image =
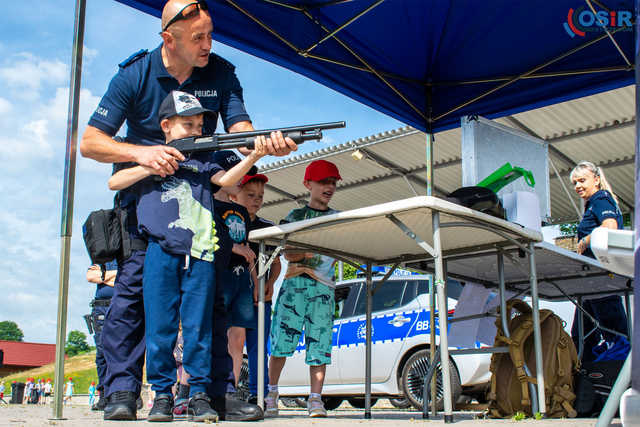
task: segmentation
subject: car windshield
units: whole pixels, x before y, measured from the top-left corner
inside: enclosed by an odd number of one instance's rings
[[[373,295],[372,312],[383,311],[395,308],[401,305],[404,289],[407,282],[406,280],[389,280],[377,288],[375,294]],[[366,313],[366,293],[365,286],[362,286],[362,290],[358,299],[354,315],[360,315]],[[379,283],[381,282],[374,282],[374,289]]]

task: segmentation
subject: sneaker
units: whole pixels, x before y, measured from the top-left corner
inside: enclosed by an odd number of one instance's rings
[[[264,416],[267,417],[274,417],[278,416],[278,404],[279,396],[278,392],[270,391],[267,395],[264,400],[265,407]]]
[[[108,399],[104,412],[104,420],[136,420],[136,395],[134,392],[126,391],[117,391],[110,394],[107,399]]]
[[[327,412],[325,408],[322,400],[318,397],[308,398],[307,405],[308,412],[310,417],[323,417],[321,418],[327,417]]]
[[[172,411],[173,407],[173,398],[171,394],[157,394],[154,400],[153,406],[148,414],[147,421],[152,422],[169,422],[173,421],[173,415]]]
[[[218,422],[218,414],[212,407],[210,398],[203,392],[198,392],[190,398],[188,405],[189,420],[197,422]]]

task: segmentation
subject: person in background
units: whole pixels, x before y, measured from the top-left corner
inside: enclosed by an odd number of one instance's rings
[[[305,363],[309,365],[310,379],[310,393],[307,402],[309,417],[326,417],[327,413],[322,401],[321,396],[326,370],[326,365],[331,363],[332,335],[333,318],[335,309],[334,272],[335,259],[323,255],[292,250],[285,250],[285,257],[289,263],[275,306],[270,337],[271,341],[271,356],[269,362],[269,392],[265,400],[265,416],[278,416],[278,382],[287,358],[295,353],[303,328],[305,332]],[[310,193],[308,206],[292,210],[282,222],[289,223],[331,214],[337,212],[329,207],[329,203],[336,190],[337,181],[341,178],[337,167],[332,163],[325,160],[315,160],[306,167],[303,184]]]
[[[104,410],[106,403],[106,397],[104,391],[105,378],[107,370],[107,362],[104,355],[102,341],[102,332],[107,312],[113,295],[115,279],[117,275],[117,261],[112,261],[101,265],[95,264],[89,267],[86,276],[88,282],[96,285],[96,291],[93,299],[90,304],[92,310],[90,316],[94,333],[94,340],[96,347],[96,356],[95,360],[98,379],[98,384],[96,389],[99,394],[99,400],[91,405],[91,409],[100,411]]]
[[[24,402],[29,404],[31,393],[33,391],[34,385],[33,378],[30,377],[26,379],[26,381],[24,391],[23,403]]]
[[[238,341],[236,333],[248,328],[256,328],[256,322],[253,309],[253,293],[249,271],[249,266],[255,261],[255,255],[247,243],[249,214],[244,207],[230,200],[230,196],[240,191],[238,185],[246,171],[230,185],[221,186],[214,196],[215,218],[220,249],[216,253],[216,288],[214,329],[212,355],[212,383],[211,394],[219,400],[226,400],[226,407],[237,407],[232,411],[237,415],[225,417],[228,421],[241,419],[248,420],[253,416],[241,407],[236,406],[236,401],[230,398],[237,392],[235,388],[242,362],[243,337]],[[234,170],[242,159],[234,152],[228,150],[215,152],[215,160],[226,170]],[[254,420],[263,417],[262,411],[253,415]],[[255,173],[256,168],[252,167],[250,173]],[[224,395],[218,394],[224,390]]]
[[[92,407],[93,407],[95,399],[96,389],[95,381],[92,381],[88,389],[89,401],[89,406]]]
[[[585,256],[595,258],[590,246],[591,232],[598,227],[603,227],[613,229],[623,229],[623,219],[615,196],[601,168],[588,161],[580,161],[571,172],[570,178],[576,192],[585,202],[584,214],[577,228],[578,239],[577,252]],[[623,334],[627,334],[627,318],[620,296],[611,295],[602,298],[590,299],[583,301],[583,308],[605,327],[617,331]],[[604,342],[606,346],[611,346],[619,339],[615,334],[598,329],[584,340],[584,351],[582,357],[582,362],[591,362],[598,356],[592,352]],[[579,310],[575,309],[574,320],[571,331],[572,337],[577,347],[579,338],[578,321]],[[589,332],[595,325],[586,315],[583,320],[585,334]]]
[[[43,404],[44,405],[45,405],[49,404],[50,396],[51,396],[53,387],[50,378],[48,378],[44,385]]]
[[[3,381],[2,383],[0,380],[0,402],[7,404],[7,403],[4,399],[5,386]]]
[[[71,377],[69,377],[68,381],[65,385],[64,390],[64,397],[63,402],[64,404],[71,403],[74,391],[74,384]]]
[[[240,184],[240,191],[232,199],[246,208],[249,214],[248,232],[275,225],[273,223],[256,215],[262,206],[264,198],[264,188],[269,178],[263,174],[245,175]],[[246,346],[248,355],[250,403],[257,403],[257,395],[258,333],[257,329],[246,329]],[[281,268],[280,258],[276,257],[267,273],[265,285],[265,309],[264,346],[266,350],[270,333],[271,321],[271,303],[275,282],[280,274]],[[257,306],[259,285],[258,278],[258,266],[256,260],[250,268],[253,286],[254,314],[257,320],[258,312]],[[264,359],[265,372],[264,389],[265,397],[268,392],[268,361],[267,352],[265,351]],[[259,244],[255,242],[249,242],[249,246],[254,253],[259,255]],[[266,247],[267,254],[273,251],[274,247]]]

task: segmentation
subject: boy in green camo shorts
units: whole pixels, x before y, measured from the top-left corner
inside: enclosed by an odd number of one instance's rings
[[[311,391],[307,403],[310,417],[326,417],[327,414],[321,399],[321,395],[327,364],[331,364],[332,333],[334,310],[334,259],[326,256],[310,253],[303,253],[299,252],[285,252],[285,257],[289,263],[275,306],[271,330],[271,356],[269,362],[269,392],[265,400],[265,416],[276,416],[278,412],[278,382],[287,357],[293,355],[298,344],[303,328],[305,332],[306,363],[310,366]],[[306,169],[303,183],[310,192],[310,200],[308,205],[302,208],[292,210],[282,222],[286,223],[308,219],[337,212],[329,208],[329,203],[336,189],[336,182],[341,179],[338,169],[333,163],[323,160],[318,160],[309,164]]]

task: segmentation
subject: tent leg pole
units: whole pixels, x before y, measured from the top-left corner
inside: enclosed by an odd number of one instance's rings
[[[538,287],[535,260],[535,248],[533,242],[529,242],[529,255],[530,281],[532,301],[532,308],[534,341],[536,368],[536,374],[538,389],[539,411],[544,417],[546,410],[544,376],[542,353],[541,327],[540,322]]]
[[[430,317],[429,321],[430,329],[430,361],[431,365],[435,364],[436,352],[435,316],[436,299],[434,281],[431,279],[429,292],[430,302]],[[433,166],[434,166],[433,145],[434,138],[432,132],[428,131],[426,134],[426,163],[427,187],[426,196],[433,196],[434,171]],[[431,381],[431,395],[430,397],[432,416],[437,416],[437,382],[435,374]],[[423,418],[428,418],[428,410],[423,411]],[[423,398],[424,406],[428,400],[426,394]],[[425,383],[425,391],[427,387]]]
[[[433,144],[434,138],[432,132],[426,132],[426,165],[427,169],[426,174],[427,178],[427,189],[426,196],[432,196],[433,194],[434,175],[433,172],[434,161]]]
[[[430,281],[429,286],[430,310],[430,318],[429,322],[430,336],[430,362],[431,366],[435,366],[437,364],[436,357],[436,339],[435,324],[436,296],[436,292],[433,275]],[[437,387],[436,376],[433,376],[431,380],[431,394],[430,398],[432,414],[433,417],[437,416],[437,405],[436,401],[437,397]],[[426,396],[422,399],[426,404]]]
[[[63,420],[63,408],[62,401],[64,394],[64,386],[65,382],[64,377],[65,338],[66,334],[67,315],[69,264],[69,254],[70,250],[71,236],[63,236],[61,243],[61,253],[58,301],[57,323],[56,344],[56,360],[54,376],[54,410],[52,419],[59,420]]]
[[[440,352],[444,405],[444,419],[445,423],[453,423],[453,408],[448,346],[448,334],[446,304],[444,266],[440,236],[440,213],[435,210],[432,214],[433,218],[433,243],[435,254],[435,270],[436,274],[435,285],[437,291],[438,305],[438,316],[440,336],[439,345]]]
[[[69,262],[73,220],[73,207],[74,195],[79,103],[81,82],[82,60],[86,4],[86,0],[76,0],[73,47],[69,97],[64,180],[61,220],[61,249],[57,318],[56,350],[54,396],[53,414],[52,419],[63,419],[63,411],[62,404],[64,380],[64,364],[68,294]]]
[[[258,355],[257,368],[257,402],[264,410],[264,374],[266,369],[264,361],[265,353],[265,302],[264,298],[266,277],[265,264],[265,243],[262,239],[259,246],[259,254],[258,258],[259,262],[259,273],[260,277],[258,281],[259,282],[258,297],[258,320],[257,327],[258,336],[257,351]]]
[[[372,330],[371,326],[372,318],[372,267],[371,262],[367,262],[366,271],[366,343],[365,366],[365,410],[364,419],[371,419],[371,390],[372,342]]]

